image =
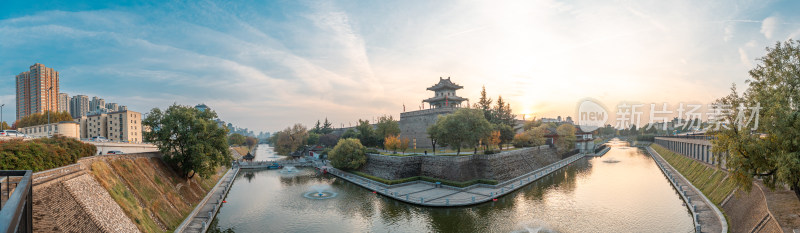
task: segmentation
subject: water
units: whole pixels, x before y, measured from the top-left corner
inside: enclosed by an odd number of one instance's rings
[[[693,232],[692,218],[678,195],[649,156],[637,149],[614,145],[604,157],[580,159],[572,165],[508,195],[501,197],[498,201],[470,207],[452,208],[433,208],[410,205],[376,194],[350,183],[329,175],[321,175],[313,169],[299,168],[296,175],[286,176],[275,170],[243,171],[238,175],[224,204],[217,216],[221,229],[232,228],[237,232]],[[333,197],[318,200],[304,196],[321,192],[336,193]],[[609,159],[619,161],[614,163],[602,162]],[[268,147],[264,144],[259,149]]]

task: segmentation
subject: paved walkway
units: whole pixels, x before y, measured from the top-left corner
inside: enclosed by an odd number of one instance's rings
[[[678,172],[655,151],[651,147],[647,147],[648,151],[654,159],[656,163],[672,184],[676,188],[683,199],[687,204],[693,216],[693,219],[697,232],[728,232],[728,227],[725,218],[719,209],[682,175]]]
[[[330,167],[324,166],[319,168],[346,180],[370,190],[388,197],[408,203],[426,206],[464,206],[477,204],[490,201],[527,185],[535,181],[540,178],[571,164],[573,162],[584,157],[584,154],[577,154],[513,179],[504,182],[497,185],[477,184],[462,188],[455,187],[433,183],[425,181],[415,181],[394,185],[388,185]]]
[[[181,232],[196,232],[205,233],[211,222],[217,213],[222,202],[239,171],[239,167],[233,167],[226,172],[210,192],[206,196],[195,208],[191,214],[178,226],[174,232],[178,233]]]

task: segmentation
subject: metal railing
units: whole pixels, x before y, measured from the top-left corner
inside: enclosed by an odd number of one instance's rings
[[[33,204],[32,177],[32,170],[12,170],[10,171],[0,171],[0,200],[0,232],[14,233],[19,232],[32,232],[33,228],[32,208]]]

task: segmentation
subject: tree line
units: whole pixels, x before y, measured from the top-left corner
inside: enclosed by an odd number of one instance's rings
[[[16,121],[10,128],[17,129],[32,126],[43,125],[48,124],[48,112],[49,114],[49,123],[55,123],[63,121],[75,121],[72,117],[68,112],[64,111],[60,112],[52,111],[46,111],[43,113],[35,113],[21,118]]]

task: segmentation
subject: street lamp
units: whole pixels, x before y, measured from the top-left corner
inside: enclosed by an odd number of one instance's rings
[[[5,104],[1,104],[3,105],[0,105],[0,131],[4,130],[3,125],[4,122],[2,118],[3,114],[3,108]]]
[[[48,103],[48,107],[47,114],[48,118],[47,133],[48,137],[49,137],[51,133],[50,118],[50,113],[51,109],[49,108],[53,107],[49,104]],[[51,102],[52,96],[51,94],[53,88],[51,85],[48,89],[48,98],[47,100],[50,104],[52,101]]]

